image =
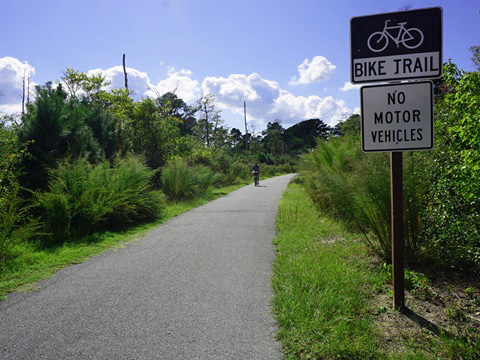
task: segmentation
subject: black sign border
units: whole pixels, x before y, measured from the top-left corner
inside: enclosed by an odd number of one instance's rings
[[[362,151],[366,153],[373,152],[400,152],[409,151],[428,150],[432,150],[434,146],[434,116],[433,81],[413,81],[411,82],[405,82],[386,84],[382,84],[370,85],[362,86],[360,90],[361,104],[361,139]],[[364,115],[363,90],[367,88],[380,87],[384,87],[399,86],[416,84],[420,84],[422,83],[428,83],[430,86],[431,98],[431,122],[430,120],[431,128],[431,145],[428,147],[406,148],[370,150],[365,150],[364,145],[364,141],[365,137],[364,132]]]
[[[414,9],[410,9],[405,11],[400,11],[380,13],[373,14],[360,16],[355,16],[350,18],[350,60],[351,64],[350,81],[353,84],[360,84],[380,82],[385,82],[406,80],[425,79],[437,79],[443,77],[443,12],[443,8],[439,6],[433,7]],[[353,54],[352,33],[352,29],[351,25],[353,19],[357,18],[361,18],[379,15],[385,15],[402,13],[421,10],[429,10],[432,9],[439,9],[441,13],[440,22],[440,35],[441,39],[440,44],[440,51],[439,57],[440,61],[439,68],[439,74],[435,76],[430,75],[426,75],[410,76],[393,78],[373,80],[364,80],[354,81],[354,63]]]

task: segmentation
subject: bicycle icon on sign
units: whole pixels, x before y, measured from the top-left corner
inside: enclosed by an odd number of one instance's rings
[[[383,31],[374,32],[368,37],[367,44],[370,50],[374,52],[382,52],[388,45],[391,38],[398,48],[400,43],[408,49],[414,49],[420,46],[424,39],[423,33],[417,28],[405,28],[406,22],[399,22],[398,25],[388,26],[388,22],[392,20],[386,20]],[[398,29],[398,33],[396,37],[392,35],[389,31]]]

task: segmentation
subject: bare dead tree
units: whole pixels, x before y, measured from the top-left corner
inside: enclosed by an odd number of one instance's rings
[[[257,135],[256,128],[257,128],[257,124],[255,120],[252,120],[248,123],[251,136],[254,137]]]
[[[125,82],[125,88],[128,92],[128,82],[126,69],[125,58],[125,54],[123,54],[123,67]]]
[[[27,107],[30,103],[30,88],[31,80],[31,76],[29,76],[27,80]]]
[[[206,144],[208,148],[209,146],[209,129],[208,114],[207,105],[205,101],[204,104],[205,114],[205,118],[206,140]]]
[[[25,84],[25,79],[26,77],[25,68],[24,71],[22,82],[22,115],[26,114],[25,113],[25,97],[26,93]]]

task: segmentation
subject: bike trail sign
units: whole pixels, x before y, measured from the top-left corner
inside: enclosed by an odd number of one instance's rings
[[[371,15],[351,18],[350,23],[351,49],[351,80],[353,84],[433,78],[442,77],[442,7],[437,7],[429,8]]]

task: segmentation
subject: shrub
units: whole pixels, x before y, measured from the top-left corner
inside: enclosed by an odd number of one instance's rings
[[[391,218],[389,160],[388,153],[378,153],[368,154],[362,153],[358,139],[347,136],[319,142],[317,149],[304,157],[301,166],[302,171],[301,175],[308,193],[320,209],[332,216],[341,219],[352,231],[361,231],[365,236],[365,240],[369,246],[386,260],[391,260]],[[406,251],[408,259],[413,260],[419,255],[419,249],[422,244],[419,235],[421,224],[419,220],[422,200],[425,195],[424,188],[420,183],[418,175],[417,163],[414,157],[405,154],[404,179],[404,220]]]
[[[114,163],[113,169],[106,160],[98,165],[92,165],[85,159],[78,159],[72,162],[65,160],[59,164],[57,169],[51,171],[51,178],[48,191],[35,193],[35,205],[41,212],[44,218],[47,230],[52,236],[45,241],[57,244],[61,243],[70,236],[79,236],[99,230],[123,228],[125,225],[153,219],[159,217],[164,206],[164,195],[159,191],[150,190],[150,181],[155,173],[143,164],[137,157],[129,156],[125,158],[118,158]]]
[[[25,243],[39,235],[42,224],[38,220],[30,218],[28,206],[24,206],[24,202],[18,197],[16,193],[11,193],[0,200],[0,264],[6,260],[13,258],[17,255],[17,249],[20,249],[22,244]]]
[[[203,165],[196,165],[190,166],[185,159],[180,158],[176,158],[169,162],[162,170],[162,182],[165,193],[172,199],[190,199],[203,193],[211,186],[219,181],[222,175],[216,174],[208,167]]]
[[[453,63],[447,63],[444,68],[444,76],[439,88],[441,92],[435,98],[435,148],[422,157],[426,167],[425,178],[431,183],[426,205],[422,214],[422,219],[426,225],[423,235],[428,242],[428,255],[440,264],[459,267],[480,272],[480,125],[480,72],[461,72]]]
[[[233,162],[226,171],[222,178],[222,183],[225,185],[235,184],[238,180],[243,181],[249,180],[251,177],[251,166],[243,162],[237,160],[237,161]]]
[[[16,251],[20,245],[36,236],[39,232],[40,224],[37,220],[30,218],[29,209],[18,195],[19,189],[17,176],[16,172],[20,161],[27,155],[24,148],[19,145],[16,133],[12,127],[7,126],[8,118],[1,118],[0,121],[0,264],[6,260],[15,257]]]

